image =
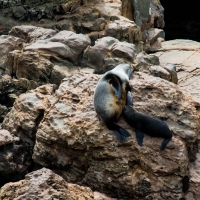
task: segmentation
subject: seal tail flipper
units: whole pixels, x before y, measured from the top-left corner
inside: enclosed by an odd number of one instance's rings
[[[136,138],[139,145],[142,146],[143,143],[144,133],[136,130]]]
[[[121,142],[126,141],[129,136],[131,136],[131,134],[125,129],[118,125],[114,123],[110,123],[105,125],[107,126],[109,130],[113,130],[118,140],[119,141]]]
[[[160,150],[163,151],[164,150],[171,139],[172,138],[168,138],[164,140],[161,145]]]

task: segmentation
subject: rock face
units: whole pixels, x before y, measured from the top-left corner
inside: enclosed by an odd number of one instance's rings
[[[175,65],[177,69],[178,81],[179,85],[184,92],[193,97],[196,101],[200,102],[200,89],[199,70],[200,72],[199,66],[200,62],[199,59],[200,55],[199,51],[200,47],[200,43],[194,41],[188,40],[170,40],[172,41],[167,41],[162,43],[162,47],[159,52],[158,51],[155,55],[159,57],[160,63],[162,65],[171,64]]]
[[[182,91],[193,98],[196,102],[196,109],[199,110],[199,104],[200,100],[199,91],[200,87],[199,76],[199,58],[200,56],[199,51],[200,47],[200,43],[194,41],[188,40],[173,40],[167,41],[162,43],[162,48],[155,55],[159,57],[161,65],[171,64],[175,65],[177,69],[178,79],[179,85]],[[200,195],[199,190],[200,185],[199,170],[200,161],[199,157],[200,153],[199,148],[199,134],[198,139],[196,143],[194,143],[192,148],[190,149],[192,152],[196,152],[190,164],[189,176],[190,178],[190,186],[188,192],[185,197],[188,200],[198,200]]]
[[[21,142],[19,137],[12,135],[9,131],[2,129],[0,131],[0,174],[1,178],[0,182],[0,186],[10,181],[17,181],[23,178],[25,174],[26,174],[31,170],[30,167],[33,163],[32,159],[31,158],[31,153],[26,150],[23,146],[22,142]]]
[[[144,43],[144,50],[153,51],[160,45],[161,38],[165,38],[163,33],[158,35],[154,33],[157,28],[163,28],[164,26],[163,8],[159,0],[150,0],[146,1],[142,0],[138,1],[128,0],[123,1],[117,0],[112,1],[104,0],[88,0],[84,1],[78,0],[74,1],[70,0],[61,0],[59,1],[46,1],[48,2],[32,1],[2,1],[0,8],[2,14],[0,14],[0,33],[5,34],[13,27],[19,25],[32,24],[36,26],[61,30],[66,30],[73,31],[77,33],[83,33],[88,34],[93,42],[94,43],[96,39],[106,36],[111,36],[123,41],[127,41],[136,44],[137,49],[143,49],[143,41]],[[154,36],[154,43],[149,41],[153,32]]]
[[[58,199],[73,200],[77,199],[90,200],[102,200],[100,199],[109,200],[115,200],[112,198],[110,198],[101,193],[93,192],[90,188],[68,183],[64,181],[64,179],[58,175],[53,173],[54,172],[50,170],[45,168],[43,168],[39,170],[26,175],[24,180],[18,181],[20,182],[10,183],[6,184],[5,186],[1,188],[0,195],[0,199],[9,200],[13,200],[22,199],[26,200],[31,199]]]
[[[116,39],[112,37],[104,37],[104,38],[97,40],[94,46],[92,46],[88,47],[84,53],[83,58],[82,64],[85,66],[90,67],[95,69],[95,73],[104,73],[112,68],[117,65],[124,62],[133,63],[133,62],[135,58],[135,45],[125,42],[120,42]]]
[[[143,147],[138,146],[135,137],[135,132],[126,123],[122,118],[118,123],[123,127],[130,131],[132,135],[126,143],[119,143],[116,138],[113,132],[108,130],[98,118],[93,107],[93,96],[94,88],[100,76],[79,72],[64,81],[54,95],[44,94],[48,87],[41,87],[32,92],[20,96],[15,103],[14,107],[3,123],[3,127],[9,130],[16,135],[20,132],[29,136],[34,133],[32,130],[35,125],[30,124],[31,121],[37,121],[38,116],[42,109],[45,110],[42,120],[37,128],[36,141],[33,152],[33,158],[35,162],[41,165],[52,169],[63,177],[67,181],[82,184],[89,186],[94,190],[98,190],[116,198],[128,199],[132,198],[137,199],[161,199],[166,198],[179,199],[184,197],[184,192],[188,190],[189,165],[191,157],[191,153],[188,148],[192,149],[193,143],[198,139],[199,123],[199,116],[198,105],[189,97],[183,94],[178,86],[163,79],[140,72],[134,74],[130,82],[134,99],[134,106],[140,111],[163,119],[173,131],[174,135],[164,152],[160,152],[159,149],[162,139],[145,136]],[[46,108],[41,105],[47,105]]]
[[[0,35],[0,120],[3,129],[0,130],[0,185],[20,179],[30,171],[35,170],[33,163],[38,167],[47,167],[63,177],[62,178],[47,169],[42,169],[26,176],[25,180],[15,183],[10,183],[1,188],[0,199],[26,199],[30,198],[50,199],[54,198],[73,199],[77,198],[94,199],[110,199],[99,192],[91,192],[97,190],[117,199],[157,199],[198,199],[200,195],[198,189],[200,184],[198,171],[200,159],[199,137],[200,103],[198,73],[198,61],[200,44],[192,41],[179,40],[163,42],[164,32],[160,28],[164,27],[163,10],[159,0],[121,1],[98,0],[76,1],[66,1],[48,1],[43,4],[39,1],[26,1],[26,5],[5,1],[1,4],[4,16],[0,16],[0,32],[7,30],[10,25],[26,19],[35,20],[31,26],[16,26],[11,29],[8,35]],[[133,105],[139,111],[159,118],[166,122],[173,133],[172,139],[163,153],[159,149],[163,139],[159,138],[152,138],[146,134],[141,148],[137,143],[134,130],[121,118],[118,123],[132,134],[128,141],[123,143],[118,142],[114,133],[106,128],[102,121],[98,118],[93,106],[93,95],[96,84],[101,76],[92,73],[103,73],[121,63],[128,63],[132,65],[134,71],[130,81],[133,98]],[[148,55],[143,50],[156,52]],[[18,20],[10,22],[11,16]],[[74,185],[70,183],[75,183],[83,186]]]

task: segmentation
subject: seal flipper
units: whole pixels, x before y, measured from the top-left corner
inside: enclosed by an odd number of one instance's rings
[[[139,145],[142,146],[143,143],[144,133],[137,130],[136,131],[136,138]]]
[[[131,92],[129,90],[127,93],[126,105],[129,106],[131,106],[132,108],[133,104],[133,97]]]
[[[126,139],[130,136],[132,135],[125,129],[118,125],[114,123],[110,122],[109,124],[107,123],[106,125],[109,130],[113,130],[118,140],[118,141],[122,142],[127,140]]]
[[[122,96],[122,89],[121,85],[119,81],[116,77],[117,76],[111,75],[110,74],[111,78],[109,82],[111,85],[115,93],[119,100]]]
[[[161,151],[164,150],[171,139],[172,138],[166,138],[162,143],[160,149]]]

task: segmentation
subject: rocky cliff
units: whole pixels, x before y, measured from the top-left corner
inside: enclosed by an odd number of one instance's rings
[[[198,60],[200,47],[200,43],[188,40],[176,40],[164,42],[164,31],[158,28],[164,28],[163,9],[158,0],[138,1],[100,0],[102,1],[89,0],[87,1],[54,1],[23,2],[2,1],[0,8],[5,12],[0,19],[9,19],[2,22],[1,31],[5,34],[0,36],[0,118],[2,125],[0,131],[0,183],[2,187],[0,191],[0,199],[128,199],[178,199],[197,200],[199,196],[200,179],[198,170],[199,162],[200,99],[199,92],[200,84],[198,80],[199,72]],[[163,139],[155,138],[145,135],[142,148],[137,143],[134,129],[127,124],[122,116],[118,122],[132,134],[125,143],[118,142],[113,132],[107,129],[94,110],[93,101],[93,95],[95,87],[102,74],[114,67],[120,63],[128,63],[134,68],[130,80],[134,107],[139,111],[159,118],[166,122],[169,127],[173,132],[173,137],[164,151],[160,151],[159,147]],[[39,15],[38,11],[44,12],[47,6],[54,15]],[[34,15],[41,18],[25,18],[21,16],[31,16],[33,8],[38,12]],[[6,27],[10,20],[17,26]]]

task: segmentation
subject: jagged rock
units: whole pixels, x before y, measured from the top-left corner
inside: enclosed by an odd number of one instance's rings
[[[11,133],[6,130],[0,130],[0,146],[1,146],[12,143],[14,139],[12,135],[10,134]]]
[[[66,45],[70,48],[69,56],[68,54],[67,56],[68,58],[74,62],[79,59],[80,56],[87,47],[88,46],[91,44],[90,38],[89,37],[82,34],[77,34],[71,31],[61,31],[54,36],[49,39],[49,41],[56,42],[60,42]]]
[[[145,42],[144,50],[147,52],[153,52],[161,48],[161,44],[164,40],[165,38],[165,34],[163,30],[161,29],[154,28],[150,28],[146,33],[146,39],[145,37],[146,44]]]
[[[120,17],[120,20],[116,20],[113,22],[108,23],[105,27],[105,32],[101,34],[103,34],[105,36],[110,36],[115,38],[121,41],[125,41],[130,43],[134,43],[136,46],[137,52],[139,52],[143,50],[143,44],[141,43],[142,37],[141,31],[139,27],[132,21],[129,20],[125,18]]]
[[[93,102],[93,97],[94,87],[97,83],[99,76],[83,72],[79,72],[65,80],[54,94],[52,86],[40,87],[30,93],[24,94],[19,97],[10,113],[6,117],[2,126],[15,135],[25,135],[33,139],[37,128],[36,139],[33,157],[34,161],[44,166],[52,168],[69,182],[80,183],[117,198],[128,199],[132,198],[137,199],[145,198],[162,199],[163,197],[167,198],[178,199],[184,196],[182,189],[187,183],[182,181],[184,177],[189,175],[189,161],[188,146],[192,145],[196,140],[198,136],[199,124],[199,113],[196,102],[187,96],[183,94],[178,86],[162,79],[139,72],[135,73],[130,82],[132,89],[134,106],[140,111],[163,119],[173,131],[174,135],[164,152],[159,152],[159,147],[162,141],[160,138],[155,138],[145,135],[143,146],[141,148],[137,143],[133,129],[121,118],[119,124],[130,131],[132,135],[126,143],[119,143],[116,138],[113,131],[109,131],[99,119],[94,111]],[[41,114],[41,110],[45,110],[42,121],[38,119]],[[37,127],[33,122],[38,123]],[[45,91],[49,88],[50,92]]]
[[[9,109],[5,106],[0,104],[0,122],[2,122],[4,118],[9,111]]]
[[[11,30],[10,34],[23,38],[24,41],[29,41],[30,43],[24,44],[23,51],[16,50],[8,52],[7,58],[5,61],[5,72],[10,75],[14,75],[19,79],[24,78],[30,80],[30,82],[37,82],[39,85],[49,83],[53,83],[60,84],[61,80],[65,77],[67,77],[67,71],[69,71],[68,75],[70,75],[70,71],[77,69],[73,64],[77,65],[80,63],[83,52],[87,47],[90,43],[89,37],[82,34],[77,34],[70,31],[62,31],[56,34],[56,32],[52,30],[48,29],[40,28],[32,26],[18,26],[20,27],[15,27]],[[62,67],[65,66],[65,68]]]
[[[48,97],[52,94],[54,94],[55,86],[50,84],[48,85],[40,86],[34,90],[35,92],[30,91],[29,93],[20,95],[18,99],[16,100],[14,105],[12,109],[6,116],[2,125],[5,129],[10,131],[14,136],[20,137],[20,139],[25,145],[29,152],[32,152],[35,142],[35,136],[37,129],[37,128],[45,113],[45,110],[48,110],[49,106]],[[19,112],[17,111],[22,110]]]
[[[14,50],[15,49],[22,49],[22,40],[16,37],[5,35],[1,35],[0,38],[0,51],[1,55],[0,64],[0,69],[1,69],[5,70],[6,66],[5,64],[8,58],[8,54],[9,52]]]
[[[17,37],[22,39],[27,42],[32,42],[39,39],[42,40],[44,40],[53,36],[57,33],[55,30],[43,28],[41,27],[32,26],[28,25],[23,25],[19,26],[15,26],[9,31],[9,35]]]
[[[176,66],[172,64],[167,64],[163,66],[170,74],[170,81],[176,84],[178,84],[178,79],[176,70]]]
[[[134,66],[136,71],[139,71],[159,77],[174,83],[175,84],[179,83],[178,82],[178,79],[176,70],[176,66],[171,64],[160,64],[159,57],[153,54],[148,54],[145,52],[140,52],[136,57],[135,63]]]
[[[31,154],[27,150],[23,145],[19,138],[13,135],[8,131],[1,128],[0,133],[0,176],[1,178],[0,183],[0,187],[7,182],[19,180],[24,177],[24,176],[29,170],[32,164]]]
[[[98,40],[97,41],[94,46],[91,46],[86,49],[83,56],[82,64],[88,67],[95,69],[95,73],[103,73],[107,71],[115,66],[120,63],[127,62],[128,62],[132,63],[135,57],[135,46],[132,44],[125,42],[120,42],[116,39],[112,37],[105,37]]]
[[[167,64],[171,64],[175,65],[177,73],[178,79],[178,85],[181,87],[182,91],[193,97],[196,101],[200,102],[200,88],[199,73],[200,71],[199,67],[200,63],[199,59],[200,57],[200,53],[198,52],[200,48],[200,43],[194,41],[188,40],[180,40],[176,39],[178,40],[167,41],[162,43],[162,47],[159,52],[155,53],[155,55],[159,57],[160,62],[161,66],[166,66]]]
[[[190,171],[189,175],[190,179],[189,185],[189,189],[185,197],[186,200],[198,200],[198,199],[200,195],[200,190],[199,192],[200,184],[200,175],[199,171],[200,163],[200,154],[198,149],[198,153],[197,151],[195,158],[196,159],[195,161],[191,163],[190,167]],[[199,146],[198,144],[198,148],[199,150]]]
[[[162,5],[161,4],[160,0],[151,0],[150,9],[150,22],[149,24],[151,28],[153,24],[153,27],[162,28],[166,27],[165,26],[164,15],[164,9]]]
[[[34,7],[27,9],[26,6],[13,8],[15,18],[26,20],[31,20],[31,24],[39,27],[50,28],[56,30],[66,30],[73,31],[79,33],[81,32],[89,35],[93,44],[96,39],[106,36],[114,36],[121,41],[126,41],[135,44],[138,52],[143,50],[142,36],[140,28],[135,23],[122,16],[121,12],[122,8],[122,3],[120,0],[110,1],[105,0],[91,1],[79,1],[70,1],[63,3],[55,2],[54,10],[54,14],[50,11],[52,7],[53,3],[48,7],[48,3],[40,5],[39,1]],[[41,33],[47,36],[47,34],[43,33],[42,28],[35,29],[31,26],[27,27],[21,27],[25,28],[25,32],[21,30],[20,26],[17,26],[16,30],[12,30],[10,34],[15,36],[20,35],[16,32],[22,32],[20,37],[30,38],[29,35],[33,34],[34,38],[40,37]],[[5,29],[8,30],[17,25],[29,25],[30,23],[25,22],[21,23],[18,20],[14,21],[7,16],[11,23],[6,22],[4,16],[0,16],[0,24],[3,23],[2,27],[6,26]],[[52,18],[53,16],[54,20],[48,20],[44,18]],[[28,31],[28,37],[22,33],[26,33]],[[55,34],[54,32],[50,32],[49,35]],[[41,20],[38,22],[35,20]],[[11,27],[10,24],[14,24]]]
[[[31,199],[58,199],[73,200],[77,199],[90,200],[102,200],[101,196],[105,200],[115,200],[112,198],[110,198],[105,195],[98,193],[95,194],[90,188],[81,186],[74,184],[68,183],[61,177],[50,170],[45,168],[41,169],[33,172],[26,175],[24,180],[22,180],[18,182],[13,183],[9,183],[5,185],[1,188],[0,195],[0,199],[8,200],[12,199],[13,200],[22,199],[26,200]]]
[[[135,64],[136,62],[136,70],[145,71],[147,71],[150,66],[155,65],[160,65],[159,59],[158,57],[154,55],[150,55],[143,51],[144,52],[139,53],[136,57]]]
[[[149,70],[152,75],[162,78],[166,80],[170,81],[171,76],[169,72],[165,69],[162,67],[158,65],[152,65],[154,66],[150,66]]]
[[[138,1],[132,0],[125,0],[123,1],[122,2],[122,15],[126,17],[131,20],[135,21],[136,24],[140,27],[141,27],[142,35],[142,40],[144,43],[144,48],[142,48],[146,51],[155,51],[160,48],[162,40],[163,42],[165,37],[163,30],[162,29],[157,29],[158,28],[164,28],[165,23],[164,20],[164,9],[161,4],[159,0],[142,0]],[[157,34],[158,30],[159,30],[159,35]]]
[[[27,90],[36,88],[38,85],[38,84],[32,81],[30,81],[26,79],[12,79],[11,76],[6,75],[2,75],[0,79],[0,122],[2,122],[5,116],[10,110],[16,98],[21,94],[27,91]]]

